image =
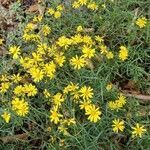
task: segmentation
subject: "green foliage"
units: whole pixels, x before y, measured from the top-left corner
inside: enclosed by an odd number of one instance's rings
[[[114,53],[114,58],[110,60],[102,56],[97,59],[96,57],[91,59],[92,67],[86,67],[80,70],[74,70],[72,66],[69,64],[69,60],[77,54],[80,54],[78,47],[71,47],[66,54],[67,61],[62,68],[57,71],[54,79],[45,83],[41,81],[38,83],[34,83],[38,89],[38,96],[27,99],[30,106],[30,113],[24,117],[17,116],[14,111],[11,110],[11,102],[13,91],[8,92],[0,97],[0,115],[4,112],[5,108],[11,112],[11,120],[7,125],[1,116],[0,119],[0,140],[3,141],[1,137],[10,136],[26,132],[28,135],[28,139],[22,140],[13,140],[8,143],[0,142],[0,149],[7,150],[12,149],[44,149],[57,150],[62,149],[71,150],[78,150],[125,149],[140,149],[149,150],[150,135],[150,127],[149,129],[150,120],[149,116],[150,105],[143,105],[134,98],[130,97],[127,98],[127,103],[120,111],[113,111],[108,108],[108,101],[115,100],[121,88],[130,81],[134,82],[137,89],[145,94],[150,94],[150,81],[149,56],[150,50],[149,46],[150,38],[150,28],[149,19],[146,26],[141,29],[135,23],[136,19],[143,16],[150,17],[149,8],[149,0],[114,0],[114,3],[110,0],[100,1],[102,0],[95,0],[100,7],[100,9],[93,11],[88,9],[84,6],[78,9],[74,9],[71,7],[72,1],[56,1],[46,0],[41,5],[45,7],[45,11],[50,7],[56,8],[61,3],[64,5],[65,9],[61,17],[57,19],[44,13],[43,19],[44,21],[37,23],[39,29],[44,25],[48,25],[52,30],[50,34],[42,39],[44,42],[52,44],[55,43],[58,38],[63,35],[67,37],[73,36],[76,32],[76,28],[80,25],[86,30],[85,33],[93,38],[96,35],[100,35],[104,37],[104,44]],[[76,124],[68,127],[69,136],[64,135],[58,131],[57,125],[52,124],[49,119],[51,107],[48,102],[44,97],[42,93],[44,89],[49,89],[53,94],[62,91],[70,82],[79,83],[80,87],[86,85],[92,87],[94,93],[93,102],[101,108],[102,114],[101,119],[96,123],[92,123],[87,120],[87,117],[82,115],[83,111],[78,108],[68,97],[67,101],[63,106],[63,111],[76,118]],[[23,5],[19,2],[15,2],[10,7],[10,11],[16,18],[18,26],[11,31],[2,32],[6,42],[5,46],[8,50],[10,46],[15,45],[22,46],[24,56],[29,55],[33,52],[36,46],[33,41],[29,44],[22,40],[23,32],[28,22],[32,20],[35,15],[31,13],[24,16]],[[11,75],[17,72],[22,72],[23,68],[18,62],[17,60],[14,60],[7,54],[0,58],[0,73],[3,74],[7,73]],[[131,127],[137,123],[144,124],[147,131],[142,138],[132,138],[131,136],[132,132]],[[115,118],[122,118],[125,122],[125,128],[124,132],[118,133],[114,133],[112,129],[112,120]],[[124,44],[128,49],[129,53],[128,59],[123,62],[119,59],[118,55],[119,47]],[[106,86],[112,82],[114,86],[110,92],[106,90]],[[105,4],[106,8],[101,7]]]

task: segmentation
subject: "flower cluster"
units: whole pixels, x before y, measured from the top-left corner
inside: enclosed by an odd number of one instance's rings
[[[62,18],[66,9],[63,3],[55,7],[48,7],[45,14],[36,16],[29,22],[25,26],[22,33],[22,44],[13,44],[8,47],[8,55],[12,57],[14,65],[12,70],[1,74],[0,79],[0,94],[3,100],[8,98],[7,103],[10,108],[5,109],[6,105],[2,106],[1,118],[7,123],[12,121],[12,116],[15,115],[23,118],[28,115],[29,115],[31,106],[35,103],[31,100],[34,99],[38,101],[44,100],[44,105],[48,106],[48,114],[51,125],[55,126],[59,132],[69,136],[69,128],[77,123],[79,117],[81,123],[85,118],[92,123],[99,123],[103,114],[101,100],[95,101],[95,88],[90,84],[74,83],[70,81],[64,85],[60,87],[56,83],[57,80],[63,80],[61,76],[64,68],[74,73],[90,70],[90,69],[94,72],[90,67],[88,68],[90,61],[92,64],[96,63],[100,66],[100,59],[105,62],[113,62],[118,60],[119,63],[125,63],[129,57],[130,53],[129,47],[122,43],[117,44],[115,52],[114,47],[110,47],[106,39],[106,37],[99,32],[90,34],[91,33],[86,32],[86,25],[82,25],[78,22],[73,28],[75,29],[67,34],[58,34],[57,36],[53,36],[55,32],[59,32],[46,20],[51,19],[55,22]],[[118,95],[116,99],[108,102],[105,106],[108,106],[108,111],[116,113],[125,108],[127,101],[125,95],[117,91]],[[76,0],[72,3],[72,7],[75,9],[82,7],[88,8],[90,11],[98,11],[100,7],[105,8],[105,4],[99,6],[98,2],[87,0]],[[112,129],[114,133],[124,132],[126,124],[125,120],[116,118],[112,122]],[[141,136],[146,132],[146,128],[138,123],[133,127],[131,127],[132,131],[132,137]],[[135,23],[140,28],[144,28],[147,24],[147,19],[144,17],[136,19]],[[104,91],[110,94],[114,88],[112,82],[108,83]],[[4,44],[4,39],[0,37],[0,46]],[[51,84],[53,80],[55,87],[52,91]],[[57,91],[57,87],[59,87],[59,91]],[[60,24],[62,30],[64,29]],[[68,110],[68,104],[70,107]]]
[[[135,127],[131,127],[132,129],[132,137],[140,137],[141,139],[142,135],[146,132],[146,130],[144,126],[139,124],[140,123],[136,123]],[[119,119],[115,119],[111,122],[113,123],[112,126],[113,130],[115,133],[122,132],[123,132],[125,128],[124,121]]]
[[[72,7],[76,9],[81,7],[82,6],[86,6],[88,9],[93,10],[98,10],[99,6],[96,2],[87,0],[77,0],[73,2]]]
[[[61,17],[61,12],[62,12],[64,8],[63,9],[63,5],[58,5],[56,9],[56,10],[52,8],[48,8],[47,13],[47,14],[53,16],[51,15],[55,16],[53,17],[57,19]]]
[[[58,130],[59,129],[63,126],[64,129],[65,127],[65,132],[62,133],[66,133],[67,129],[67,124],[63,121],[66,120],[66,115],[61,113],[62,112],[62,108],[64,104],[67,99],[71,99],[69,100],[75,103],[74,104],[79,106],[80,109],[85,111],[85,115],[89,116],[88,117],[87,119],[92,122],[96,122],[95,123],[99,120],[100,120],[101,112],[99,108],[99,107],[92,103],[92,99],[94,94],[92,88],[88,86],[84,86],[80,88],[79,89],[79,85],[71,82],[70,84],[65,87],[61,94],[60,92],[50,96],[51,102],[51,107],[52,107],[50,111],[50,118],[51,122],[54,122],[54,124],[59,124]],[[73,119],[74,121],[71,122],[74,122],[73,124],[75,124],[75,119],[71,117],[70,120]]]
[[[123,107],[126,103],[126,98],[127,97],[123,96],[123,94],[120,94],[117,99],[118,100],[113,101],[109,101],[108,103],[108,107],[112,110],[118,110]]]
[[[15,96],[24,96],[26,93],[26,96],[30,97],[31,96],[35,96],[37,93],[37,88],[33,85],[30,83],[29,84],[25,84],[22,86],[23,85],[19,85],[15,87],[13,93],[14,91]]]
[[[23,116],[23,117],[28,114],[29,110],[28,102],[27,102],[23,99],[20,100],[19,98],[14,98],[12,101],[12,110],[14,110],[17,114],[19,116]]]
[[[93,89],[90,87],[84,86],[80,88],[79,88],[78,84],[72,83],[72,81],[69,85],[64,88],[63,93],[64,94],[58,93],[52,96],[52,102],[53,104],[50,117],[52,122],[54,122],[56,125],[59,122],[61,122],[60,117],[62,120],[63,115],[58,113],[59,111],[59,110],[67,98],[68,96],[76,104],[78,104],[79,108],[85,110],[85,114],[88,115],[88,119],[92,122],[97,122],[100,118],[101,112],[97,106],[93,104],[92,103],[93,93]]]

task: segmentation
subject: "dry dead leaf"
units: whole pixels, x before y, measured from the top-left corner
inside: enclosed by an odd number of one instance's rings
[[[23,80],[19,81],[24,84],[27,83],[32,83],[33,82],[31,78],[25,77],[21,79]]]
[[[37,12],[40,13],[38,14],[42,16],[44,13],[45,8],[39,4],[35,4],[33,6],[32,4],[29,8],[29,9],[26,10],[26,12],[31,13],[35,12],[33,13]]]
[[[141,93],[137,87],[135,82],[131,80],[130,80],[124,85],[123,85],[122,89],[125,90],[131,91],[130,92],[130,93],[135,94],[140,94]]]
[[[32,12],[37,12],[38,10],[38,5],[36,4],[32,5],[31,5],[27,11],[27,12],[31,13]]]
[[[0,4],[1,4],[6,7],[8,7],[9,3],[10,5],[10,0],[0,0]]]
[[[46,7],[44,7],[39,4],[38,5],[38,10],[40,15],[43,16],[45,8]]]

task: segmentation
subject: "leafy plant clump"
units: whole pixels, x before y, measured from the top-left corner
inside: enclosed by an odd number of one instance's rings
[[[150,136],[148,126],[150,122],[148,117],[149,113],[143,113],[141,109],[147,111],[150,105],[143,105],[132,97],[128,97],[127,92],[139,94],[149,94],[148,88],[149,80],[148,60],[150,51],[148,46],[150,26],[148,17],[147,5],[148,1],[134,1],[128,0],[124,1],[110,0],[103,1],[99,0],[92,0],[50,1],[38,1],[38,3],[28,9],[29,13],[24,16],[22,12],[19,17],[19,12],[23,11],[23,6],[21,2],[14,2],[11,8],[15,12],[12,16],[16,14],[19,19],[14,21],[18,26],[11,31],[2,34],[0,41],[0,46],[8,50],[1,58],[1,72],[0,85],[1,105],[0,112],[1,138],[2,142],[1,147],[18,149],[20,144],[23,149],[30,149],[34,148],[43,149],[107,149],[137,148],[144,149],[148,149],[148,140]],[[18,141],[15,139],[23,139],[23,141]],[[32,11],[38,11],[34,14]]]

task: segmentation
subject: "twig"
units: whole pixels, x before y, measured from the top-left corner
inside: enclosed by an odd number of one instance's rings
[[[28,138],[29,134],[27,133],[22,133],[24,134],[19,134],[11,136],[1,137],[0,136],[0,140],[4,143],[13,142],[17,140],[26,140]]]
[[[146,95],[138,94],[128,93],[128,92],[124,90],[123,92],[126,96],[130,97],[134,97],[140,100],[142,101],[140,102],[148,103],[146,102],[150,102],[150,95]]]

